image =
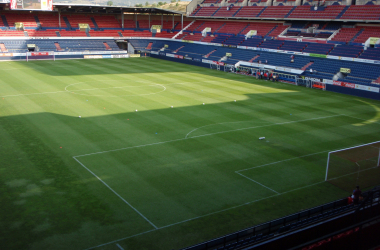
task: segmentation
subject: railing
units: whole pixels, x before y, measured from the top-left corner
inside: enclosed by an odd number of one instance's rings
[[[363,209],[370,208],[380,203],[380,186],[379,186],[370,191],[363,193],[364,201],[358,206],[351,204],[347,204],[347,198],[345,198],[297,213],[278,219],[242,230],[222,237],[205,242],[183,249],[184,250],[205,250],[225,247],[228,246],[243,244],[253,244],[268,239],[273,236],[293,229],[300,228],[309,224],[329,218],[345,212],[362,211]]]

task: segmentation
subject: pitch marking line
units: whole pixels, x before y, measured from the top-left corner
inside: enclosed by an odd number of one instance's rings
[[[306,121],[322,119],[334,117],[341,116],[343,115],[334,115],[332,116],[320,117],[316,118],[304,119],[305,120],[292,121],[280,123],[275,123],[267,125],[258,126],[243,128],[231,130],[224,131],[212,133],[201,135],[189,137],[190,138],[195,138],[212,135],[218,134],[231,132],[238,131],[246,130],[250,129],[266,127],[277,125],[281,125],[294,123]],[[187,134],[185,138],[186,140],[187,138]],[[192,132],[191,130],[190,134]]]
[[[186,134],[185,138],[188,138],[188,135],[195,131],[205,127],[216,125],[228,124],[232,123],[236,123],[251,122],[256,122],[253,120],[248,120],[250,121],[245,121],[229,122],[217,123],[213,124],[205,125],[194,129],[187,134]],[[261,121],[259,122],[264,123],[269,123],[271,122]],[[273,123],[270,124],[273,125]]]
[[[94,249],[100,247],[102,247],[108,245],[124,240],[138,236],[154,231],[156,231],[156,229],[151,229],[153,230],[149,230],[144,232],[129,236],[116,240],[109,242],[96,246],[85,249],[86,250]]]
[[[235,172],[237,173],[252,169],[258,168],[266,166],[275,164],[284,162],[297,159],[306,157],[319,154],[323,153],[330,152],[330,150],[325,150],[327,151],[323,151],[315,153],[304,155],[303,156],[295,157],[279,161],[266,164],[265,164],[258,166],[249,168],[236,171]]]
[[[121,250],[124,250],[124,248],[123,248],[118,244],[115,245]]]
[[[93,172],[84,165],[84,164],[74,157],[73,157],[77,162],[94,176],[100,181],[109,189],[125,203],[130,207],[136,212],[149,223],[156,229],[158,229],[158,227],[156,226],[140,212],[135,208],[127,201],[115,191],[105,182]]]
[[[280,194],[278,192],[260,183],[242,174],[237,172],[234,173],[236,173],[243,177],[247,178],[247,179],[256,183],[261,186],[270,190],[276,193],[276,194]]]
[[[343,116],[341,115],[334,115],[332,116],[321,117],[315,118],[307,119],[296,121],[292,121],[280,123],[276,123],[268,125],[259,126],[243,128],[239,129],[230,130],[213,133],[212,133],[184,138],[177,139],[160,142],[153,143],[134,146],[110,150],[102,151],[91,153],[81,155],[73,156],[77,158],[91,155],[100,154],[111,152],[119,151],[128,149],[144,147],[154,145],[162,144],[179,141],[185,140],[193,138],[197,138],[207,136],[238,131],[251,129],[270,126],[288,124],[300,122],[313,120],[324,119],[339,116]]]
[[[66,92],[68,91],[57,91],[55,92],[48,92],[36,93],[24,94],[12,95],[0,96],[3,97],[11,97],[24,96],[33,95],[48,94],[52,94]]]
[[[15,97],[19,96],[38,95],[49,94],[62,93],[66,92],[67,93],[72,93],[73,91],[78,92],[78,91],[91,90],[97,90],[96,88],[92,89],[73,90],[67,90],[66,88],[74,84],[71,84],[66,86],[64,91],[46,92],[34,93],[24,94],[10,95],[0,96],[1,97]],[[165,89],[161,91],[156,93],[152,93],[155,94],[160,93],[166,90],[166,88],[165,86],[161,84],[156,84],[152,85],[146,85],[141,87],[151,86],[159,86],[164,88]],[[182,83],[172,83],[166,84],[164,85],[180,84],[185,84],[188,82],[184,82]],[[148,83],[150,82],[144,81],[135,81],[138,82],[144,83]],[[128,87],[139,87],[141,86],[126,86],[125,88]],[[79,83],[74,83],[77,84],[86,83],[88,82],[77,82]],[[115,80],[100,80],[103,81],[117,81]],[[112,88],[123,88],[125,87],[109,87]],[[106,88],[97,88],[100,89],[108,89]],[[84,95],[82,94],[77,94],[80,95]],[[147,94],[142,94],[145,95],[149,95]]]
[[[364,121],[369,121],[371,120],[359,118],[348,115],[342,114],[344,116],[356,119]],[[370,122],[373,123],[380,124],[379,122],[378,122],[372,121],[374,122]]]
[[[89,248],[85,250],[88,250],[98,248],[124,240],[131,238],[133,238],[147,233],[166,228],[176,225],[191,221],[197,219],[205,217],[212,215],[241,207],[247,205],[271,198],[285,194],[296,191],[313,186],[320,184],[325,182],[326,181],[322,181],[320,182],[319,182],[308,185],[298,188],[281,193],[279,193],[259,199],[251,201],[238,205],[225,209],[217,211],[207,214],[182,221],[168,225],[160,227],[159,228],[147,231],[137,234],[119,239],[106,243],[92,247]]]
[[[321,181],[315,183],[298,188],[280,193],[273,190],[276,194],[242,204],[225,209],[206,214],[171,224],[157,228],[155,225],[155,229],[150,230],[137,234],[118,239],[113,241],[92,247],[85,250],[98,248],[104,246],[115,243],[120,241],[139,236],[144,234],[176,225],[184,223],[190,221],[205,217],[215,214],[223,212],[237,208],[264,200],[285,194],[303,189],[320,184],[326,181]],[[112,150],[93,153],[76,156],[73,157],[76,161],[86,169],[98,179],[112,191],[120,198],[130,206],[138,213],[145,218],[142,214],[135,209],[128,203],[102,180],[86,167],[75,157],[80,157],[85,156],[110,152],[133,148],[141,147],[166,143],[171,142],[185,140],[183,139],[172,140],[168,141],[149,144],[135,146],[119,149]],[[325,151],[320,152],[292,158],[263,165],[251,168],[240,170],[235,172],[247,178],[247,177],[239,173],[239,172],[251,169],[279,163],[308,156],[329,152],[330,150]],[[340,178],[344,176],[333,178],[334,179]],[[315,118],[313,119],[324,119],[322,118]],[[335,116],[341,116],[340,114]]]

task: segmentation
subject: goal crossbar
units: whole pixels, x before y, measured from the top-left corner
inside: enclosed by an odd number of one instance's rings
[[[329,172],[331,156],[332,154],[337,155],[337,156],[357,164],[358,161],[365,160],[372,156],[373,157],[377,157],[377,162],[376,166],[379,167],[380,165],[380,141],[375,141],[377,142],[373,142],[346,148],[328,152],[327,164],[326,168],[325,181],[327,181]],[[362,148],[366,149],[365,148],[372,145],[375,145],[378,144],[378,146],[374,147],[374,152],[359,152],[359,154],[352,154],[349,156],[345,156],[343,153],[344,151],[348,151]],[[339,152],[342,152],[342,154],[343,155],[339,155]],[[377,149],[377,153],[374,153],[376,149]]]
[[[26,52],[26,61],[29,62],[31,60],[51,60],[55,61],[55,55],[54,51],[44,51],[42,52]]]

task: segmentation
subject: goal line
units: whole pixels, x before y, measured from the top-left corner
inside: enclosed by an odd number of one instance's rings
[[[380,184],[380,141],[374,142],[356,146],[329,152],[328,154],[325,178],[325,181],[329,181],[331,183],[344,189],[351,188],[357,185],[364,187],[368,187]],[[342,176],[345,176],[338,181],[338,177]]]

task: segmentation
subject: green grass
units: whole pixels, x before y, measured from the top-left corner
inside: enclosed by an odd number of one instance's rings
[[[328,151],[380,140],[380,103],[376,101],[289,85],[258,80],[248,77],[150,58],[20,62],[2,62],[0,70],[0,160],[0,224],[2,249],[117,249],[117,244],[126,249],[178,249],[350,195],[345,190],[324,181],[327,155]]]

